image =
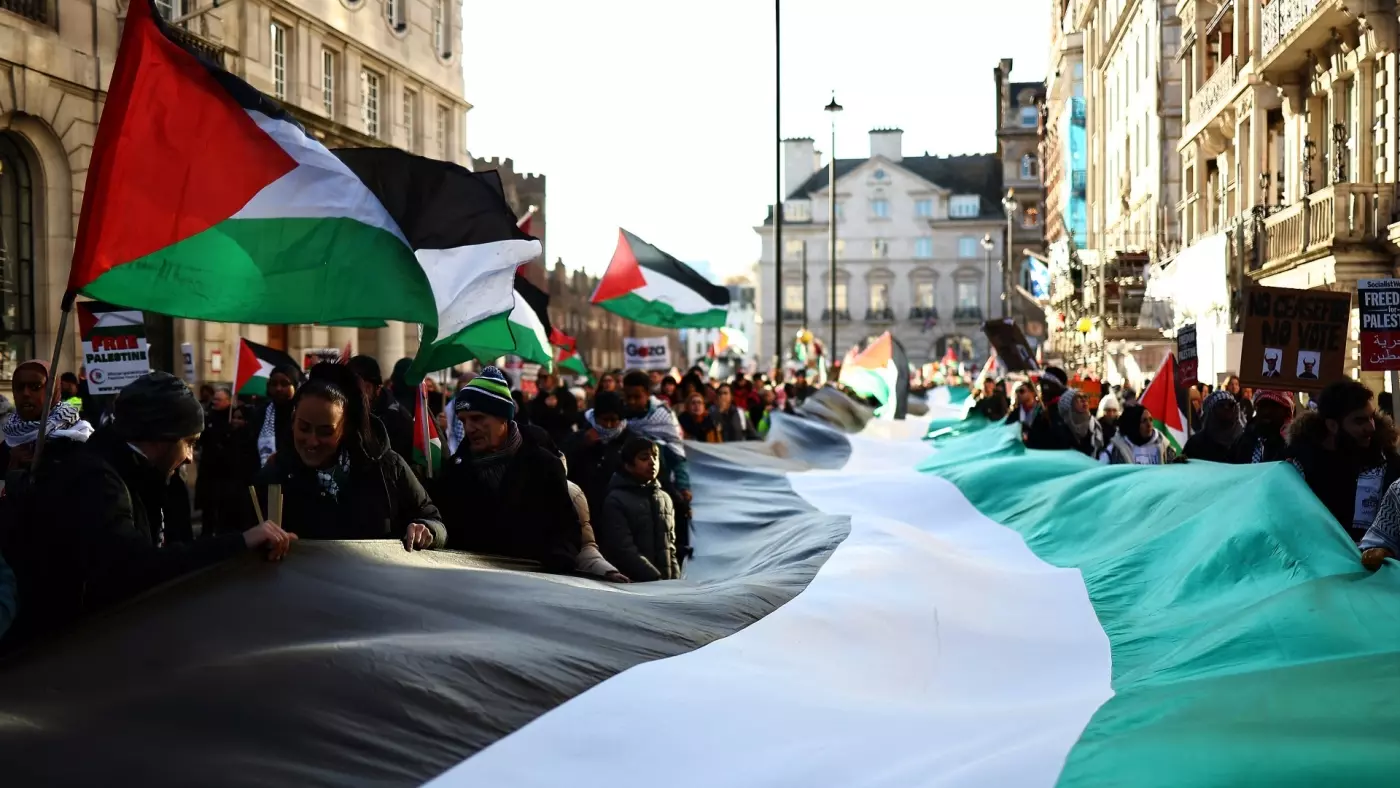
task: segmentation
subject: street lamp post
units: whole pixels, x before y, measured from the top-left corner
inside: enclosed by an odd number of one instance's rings
[[[987,233],[980,242],[984,250],[986,273],[986,298],[987,318],[990,318],[991,311],[992,289],[993,270],[992,261],[992,251],[994,247],[994,243],[991,234]]]
[[[1002,201],[1007,220],[1007,225],[1004,249],[1005,261],[1002,272],[1001,316],[1004,320],[1010,316],[1010,309],[1009,284],[1012,270],[1013,236],[1014,231],[1013,222],[1018,207],[1014,195],[1014,189],[1009,189]]]
[[[833,91],[831,100],[824,110],[831,114],[831,147],[829,171],[829,275],[830,297],[830,327],[831,333],[828,354],[828,363],[834,363],[837,350],[837,241],[836,158],[835,152],[836,134],[835,123],[837,114],[843,110],[842,106],[836,102]]]
[[[773,246],[775,285],[774,299],[776,303],[775,318],[775,365],[780,376],[784,365],[783,311],[785,302],[782,272],[784,263],[784,253],[782,237],[783,207],[785,195],[782,186],[783,148],[781,124],[781,33],[780,14],[781,0],[775,0],[775,130],[776,148],[775,171],[775,202],[773,212]]]

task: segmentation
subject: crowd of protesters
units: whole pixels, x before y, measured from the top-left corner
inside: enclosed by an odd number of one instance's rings
[[[65,374],[56,384],[47,417],[43,403],[51,372],[44,361],[25,361],[12,374],[13,403],[0,398],[5,478],[0,511],[0,651],[31,642],[162,582],[250,550],[280,561],[298,540],[397,539],[406,550],[454,549],[532,562],[548,572],[580,574],[615,583],[676,579],[690,553],[691,488],[685,441],[714,443],[759,440],[774,410],[788,410],[812,389],[801,379],[775,387],[760,377],[708,382],[698,368],[683,376],[632,371],[603,374],[596,387],[562,387],[556,375],[541,373],[529,397],[494,365],[460,377],[453,391],[406,379],[412,362],[400,360],[386,380],[376,360],[362,355],[343,364],[319,363],[306,373],[290,364],[270,370],[264,396],[235,399],[228,390],[205,385],[198,393],[168,373],[152,372],[105,399],[87,397],[81,376]],[[414,413],[421,399],[443,438],[445,459],[434,472],[414,450]],[[272,521],[274,488],[281,519]]]
[[[1219,389],[1197,384],[1178,393],[1190,435],[1180,450],[1156,424],[1165,414],[1152,414],[1129,387],[1101,389],[1098,413],[1091,412],[1086,393],[1069,386],[1063,369],[1048,366],[1035,382],[1020,382],[1009,397],[1005,381],[984,380],[973,410],[983,418],[1021,425],[1022,441],[1031,449],[1079,452],[1104,464],[1159,465],[1189,462],[1240,464],[1286,462],[1296,469],[1313,493],[1358,544],[1365,567],[1375,570],[1385,558],[1400,556],[1400,436],[1389,412],[1389,394],[1378,400],[1368,387],[1351,379],[1331,383],[1304,406],[1291,392],[1242,388],[1238,377],[1230,375]]]

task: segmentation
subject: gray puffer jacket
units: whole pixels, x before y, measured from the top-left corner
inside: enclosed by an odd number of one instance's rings
[[[680,578],[680,568],[675,545],[675,522],[673,501],[656,480],[642,484],[624,473],[616,473],[612,479],[601,517],[594,523],[599,543],[605,557],[634,582]]]

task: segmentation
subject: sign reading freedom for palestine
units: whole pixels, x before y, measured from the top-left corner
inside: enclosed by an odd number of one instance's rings
[[[1360,357],[1361,369],[1367,371],[1383,371],[1400,370],[1400,280],[1394,279],[1364,280],[1358,282],[1358,301],[1360,317]]]
[[[1241,360],[1240,378],[1242,387],[1272,389],[1289,392],[1318,392],[1328,384],[1343,377],[1352,294],[1318,290],[1302,290],[1254,286],[1245,291],[1244,333]]]

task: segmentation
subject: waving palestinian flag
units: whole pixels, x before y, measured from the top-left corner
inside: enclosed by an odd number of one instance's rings
[[[592,297],[592,302],[613,313],[641,324],[669,328],[718,328],[724,326],[730,299],[728,290],[707,280],[693,269],[624,229],[620,229],[618,243],[608,268]]]
[[[275,368],[286,365],[300,368],[294,359],[282,351],[240,338],[239,349],[234,368],[234,396],[265,397],[268,378]]]
[[[1178,402],[1175,371],[1176,363],[1174,354],[1168,354],[1138,401],[1152,416],[1154,424],[1175,450],[1179,453],[1187,440],[1186,420]]]
[[[549,296],[522,276],[516,276],[510,311],[478,322],[426,351],[421,350],[414,366],[428,372],[449,368],[474,359],[488,364],[505,355],[516,355],[527,361],[548,367],[552,364],[554,355],[550,340],[553,329],[548,316]]]
[[[412,461],[414,465],[425,468],[428,478],[436,477],[441,470],[443,454],[442,441],[432,414],[426,407],[426,386],[420,383],[415,404],[414,421],[413,454]]]

